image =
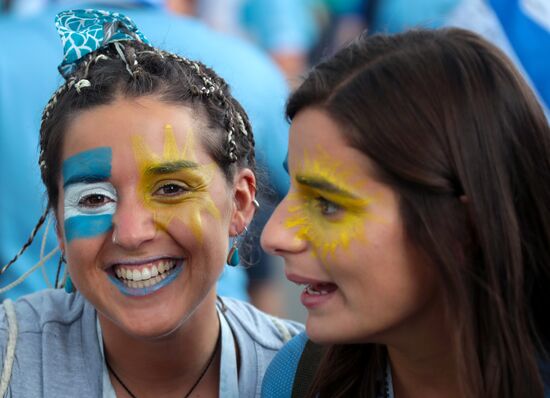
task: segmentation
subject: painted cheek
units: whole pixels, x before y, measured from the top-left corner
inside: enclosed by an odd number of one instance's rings
[[[347,197],[324,190],[301,186],[298,191],[289,196],[290,204],[288,210],[288,216],[285,222],[285,226],[294,230],[298,238],[308,241],[314,249],[310,252],[326,260],[328,256],[333,255],[338,248],[347,249],[352,241],[358,241],[366,243],[365,230],[366,221],[376,219],[369,210],[370,205],[376,200],[372,197],[357,193],[364,192],[361,181],[354,183],[349,181],[360,172],[348,168],[332,159],[322,148],[318,148],[313,157],[305,150],[302,163],[299,168],[299,174],[309,176],[316,181],[323,181],[332,186],[338,187],[343,191],[354,193],[355,198]],[[331,217],[321,213],[319,198],[333,203],[340,208],[338,217]],[[296,174],[292,177],[296,180]]]
[[[213,200],[208,189],[218,168],[214,163],[207,165],[199,165],[196,161],[194,154],[194,136],[192,131],[188,130],[185,144],[181,150],[178,146],[171,125],[166,125],[164,130],[165,134],[163,154],[158,156],[146,145],[142,137],[135,136],[132,141],[134,153],[138,167],[140,178],[138,189],[145,208],[152,212],[156,225],[165,231],[174,219],[178,219],[188,226],[199,241],[203,239],[202,213],[206,212],[216,218],[220,218],[220,213]],[[163,181],[186,187],[184,192],[174,197],[158,195],[158,189],[162,187]],[[161,168],[165,165],[194,162],[195,166],[160,175],[152,172],[152,170]]]
[[[154,217],[155,222],[159,228],[166,229],[175,218],[179,220],[189,227],[194,235],[198,240],[202,240],[203,234],[203,211],[217,219],[220,219],[220,213],[213,201],[208,189],[209,184],[213,177],[212,173],[204,173],[201,177],[202,182],[176,198],[165,198],[155,195],[155,181],[147,182],[147,178],[144,176],[144,185],[152,188],[147,188],[141,189],[141,194],[145,207],[151,211]],[[171,178],[177,178],[181,181],[189,181],[188,176],[182,176],[181,173],[177,173],[181,175],[171,175]],[[194,170],[195,173],[200,173],[200,170]],[[208,166],[203,166],[200,168],[205,168]]]
[[[289,208],[289,214],[285,222],[285,226],[295,230],[296,235],[299,239],[308,240],[315,250],[311,254],[318,254],[323,259],[327,259],[329,255],[333,255],[338,248],[347,249],[352,241],[358,241],[366,243],[365,232],[365,223],[372,217],[369,213],[363,210],[352,210],[344,208],[340,210],[343,214],[336,220],[332,220],[320,213],[318,206],[314,203],[315,198],[307,197],[303,197],[299,194],[295,194],[291,196],[292,204]]]
[[[95,216],[79,216],[66,219],[64,223],[65,233],[66,240],[69,242],[75,239],[91,238],[108,232],[112,227],[112,215],[99,215]]]
[[[69,242],[75,239],[91,238],[105,233],[112,228],[112,216],[116,208],[116,192],[113,186],[107,182],[92,182],[96,180],[107,180],[111,174],[111,163],[112,155],[111,148],[102,147],[80,153],[67,159],[63,162],[64,204],[64,222],[65,238]],[[104,198],[103,205],[90,207],[85,204],[86,198],[91,196]]]

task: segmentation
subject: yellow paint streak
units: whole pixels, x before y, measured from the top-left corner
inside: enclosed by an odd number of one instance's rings
[[[183,223],[189,227],[196,238],[201,242],[203,237],[202,222],[203,211],[216,218],[220,218],[220,211],[215,205],[208,190],[218,166],[214,163],[203,165],[198,164],[194,152],[194,133],[188,130],[184,147],[180,151],[171,125],[165,125],[164,144],[162,157],[151,151],[141,136],[132,136],[132,145],[140,176],[138,191],[143,200],[144,206],[152,212],[157,226],[165,230],[174,218],[180,219]],[[166,174],[152,173],[153,169],[178,162],[183,163],[195,162],[197,166],[181,168]],[[171,196],[159,194],[160,190],[168,184],[175,185],[184,189],[184,193]]]
[[[353,182],[354,177],[359,174],[351,168],[344,168],[342,164],[336,162],[325,152],[319,148],[314,157],[305,152],[303,158],[303,164],[298,169],[298,174],[326,182],[355,196],[351,197],[335,192],[330,192],[320,188],[297,184],[297,190],[289,196],[290,204],[288,208],[289,215],[285,222],[285,226],[292,229],[296,229],[296,237],[308,241],[313,247],[312,254],[318,254],[323,260],[334,254],[338,248],[347,249],[352,241],[366,242],[365,231],[365,224],[367,220],[375,220],[376,218],[369,210],[369,206],[375,201],[375,197],[359,194],[365,190],[361,182]],[[320,197],[337,205],[341,209],[332,217],[322,213],[319,198]]]

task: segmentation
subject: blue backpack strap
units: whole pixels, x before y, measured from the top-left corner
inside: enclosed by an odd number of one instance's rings
[[[263,379],[261,398],[291,398],[292,394],[292,389],[297,368],[304,348],[308,340],[305,333],[300,333],[289,341],[275,356],[269,365]]]
[[[308,339],[304,348],[295,374],[291,398],[300,398],[305,397],[313,380],[321,360],[324,352],[324,348]]]

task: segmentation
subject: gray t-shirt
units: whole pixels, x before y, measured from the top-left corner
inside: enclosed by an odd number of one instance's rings
[[[96,320],[96,312],[92,305],[78,293],[68,294],[61,290],[47,290],[21,298],[14,303],[18,330],[11,378],[6,396],[12,398],[56,397],[101,397],[103,392],[102,374],[103,360],[97,333]],[[298,323],[279,319],[263,313],[246,303],[228,298],[223,298],[227,309],[225,313],[228,323],[238,343],[241,366],[239,372],[239,397],[259,397],[263,376],[268,365],[274,356],[282,347],[286,340],[303,330],[303,326]],[[9,325],[4,307],[0,307],[0,364],[5,364],[8,343]]]

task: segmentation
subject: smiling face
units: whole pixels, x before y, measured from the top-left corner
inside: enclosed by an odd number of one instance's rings
[[[289,146],[289,167],[291,186],[289,193],[277,208],[265,228],[262,237],[262,244],[267,251],[284,258],[287,277],[293,282],[306,285],[300,299],[308,310],[307,333],[314,341],[331,343],[352,342],[388,342],[404,326],[423,321],[431,310],[436,294],[436,285],[434,271],[408,243],[399,212],[398,197],[392,189],[376,180],[372,163],[364,154],[348,145],[339,126],[322,111],[310,108],[301,111],[294,119],[291,127]]]
[[[128,333],[145,337],[161,336],[174,331],[191,316],[198,318],[215,307],[202,304],[215,301],[215,284],[225,261],[229,236],[241,231],[243,226],[235,226],[235,220],[246,223],[252,214],[240,218],[235,201],[235,186],[246,190],[249,182],[254,183],[252,173],[237,174],[234,185],[227,182],[222,172],[206,151],[199,138],[203,134],[214,134],[206,129],[206,122],[188,107],[169,104],[150,97],[119,99],[108,105],[96,107],[78,114],[68,126],[63,148],[60,194],[57,211],[60,236],[72,279],[76,287],[97,309],[103,322],[110,322]]]

